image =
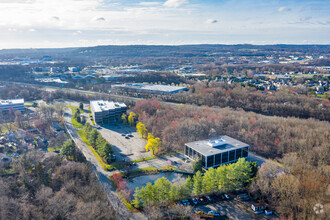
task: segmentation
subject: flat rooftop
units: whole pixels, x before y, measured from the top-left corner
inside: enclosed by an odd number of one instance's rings
[[[140,90],[151,91],[159,91],[169,93],[177,92],[178,91],[185,90],[188,88],[184,87],[177,86],[161,85],[148,84],[140,83],[128,83],[126,84],[114,85],[114,87],[120,87],[136,89]]]
[[[24,99],[13,99],[9,100],[0,100],[0,105],[2,106],[6,105],[19,104],[24,104]]]
[[[94,110],[94,112],[99,112],[111,110],[122,108],[126,108],[127,107],[126,104],[117,102],[110,101],[98,100],[92,100],[94,101],[90,101],[91,108],[95,109]]]
[[[245,147],[248,147],[249,145],[226,135],[225,135],[214,138],[212,138],[198,141],[187,143],[185,145],[206,156],[208,156],[225,152],[238,149]]]

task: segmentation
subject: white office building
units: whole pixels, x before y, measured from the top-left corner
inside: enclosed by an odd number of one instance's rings
[[[95,123],[100,124],[106,124],[116,120],[116,119],[120,118],[122,114],[126,113],[127,109],[127,108],[126,104],[117,102],[98,100],[92,100],[94,101],[90,101],[90,106],[92,115]]]
[[[11,108],[14,112],[19,111],[24,112],[25,110],[24,103],[24,99],[14,99],[10,100],[0,100],[0,113],[9,113],[11,110]]]

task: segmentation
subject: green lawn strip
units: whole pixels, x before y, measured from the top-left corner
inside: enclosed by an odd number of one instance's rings
[[[136,163],[149,160],[155,159],[161,157],[173,155],[175,155],[175,154],[183,152],[184,151],[180,151],[178,152],[174,152],[161,155],[157,156],[155,155],[150,157],[134,160],[130,162]]]
[[[88,141],[85,134],[84,130],[77,130],[77,132],[81,138],[86,144],[92,152],[101,165],[104,170],[109,171],[114,170],[115,168],[114,166],[107,164],[106,164],[96,151],[93,147],[88,144]]]
[[[135,209],[134,208],[130,202],[128,202],[126,198],[122,195],[122,194],[118,189],[118,194],[121,199],[124,203],[127,208],[131,211]]]
[[[134,160],[133,160],[130,162],[136,163],[149,160],[158,158],[158,156],[152,156],[150,157],[145,158]]]
[[[77,111],[77,108],[79,107],[68,105],[65,106],[69,108],[73,111],[72,112],[71,122],[74,128],[82,128],[85,126],[81,124],[82,123],[77,122],[77,120],[73,118],[73,117]]]
[[[48,152],[60,151],[62,149],[60,148],[57,147],[57,148],[50,147],[48,148],[47,149]]]

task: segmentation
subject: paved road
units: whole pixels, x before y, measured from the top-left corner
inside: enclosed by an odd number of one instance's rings
[[[110,203],[114,209],[118,212],[118,216],[123,220],[130,219],[147,219],[144,215],[140,213],[133,213],[128,210],[126,206],[125,206],[116,192],[115,188],[112,185],[108,177],[111,175],[111,172],[105,171],[102,167],[86,144],[81,139],[76,130],[73,126],[71,122],[71,109],[65,108],[65,112],[64,116],[65,120],[65,125],[69,134],[88,161],[93,165],[93,169],[99,181],[107,196]]]

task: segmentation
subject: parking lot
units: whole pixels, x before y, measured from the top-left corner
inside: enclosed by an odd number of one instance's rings
[[[135,128],[118,123],[116,124],[108,125],[104,125],[98,130],[102,135],[109,143],[113,145],[113,149],[115,150],[116,158],[117,161],[127,161],[139,159],[148,157],[152,156],[150,153],[145,151],[146,140],[142,139],[139,135]]]
[[[229,219],[264,219],[277,218],[273,215],[267,216],[264,214],[256,214],[251,210],[251,206],[254,202],[250,200],[244,201],[238,200],[236,196],[231,194],[215,194],[208,196],[199,196],[186,200],[181,200],[176,202],[177,204],[185,206],[185,205],[189,205],[193,206],[194,213],[198,212],[207,213],[211,212],[215,213],[215,217],[218,216],[223,218],[225,217]]]

